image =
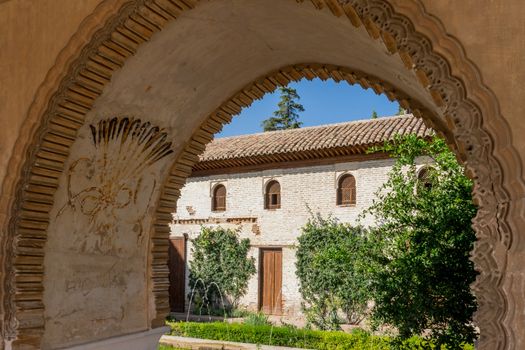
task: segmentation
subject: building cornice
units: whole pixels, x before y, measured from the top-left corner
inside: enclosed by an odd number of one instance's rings
[[[298,152],[260,157],[255,157],[248,159],[238,159],[203,162],[197,163],[192,172],[191,177],[202,177],[214,175],[245,173],[261,171],[273,169],[284,169],[310,167],[342,163],[357,162],[388,159],[391,157],[386,153],[382,152],[366,153],[366,149],[362,150],[358,153],[353,153],[349,150],[327,149],[329,150],[319,150],[302,153]]]

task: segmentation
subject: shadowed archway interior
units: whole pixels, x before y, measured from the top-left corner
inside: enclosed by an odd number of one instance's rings
[[[372,0],[337,1],[333,0],[298,1],[288,0],[220,1],[160,0],[125,4],[92,39],[72,65],[40,119],[38,131],[27,143],[30,149],[17,187],[7,239],[2,245],[5,253],[3,290],[4,337],[13,341],[14,347],[55,348],[161,326],[168,311],[168,227],[180,190],[207,142],[244,107],[281,85],[304,78],[332,79],[360,85],[395,99],[443,135],[475,180],[474,195],[480,209],[474,224],[479,239],[472,256],[480,273],[474,288],[480,304],[477,319],[481,332],[480,349],[501,349],[516,343],[515,326],[524,320],[517,314],[508,314],[513,302],[505,288],[506,251],[522,245],[510,228],[513,224],[505,206],[513,192],[518,197],[523,191],[522,184],[506,184],[502,174],[521,174],[496,102],[456,42],[448,37],[438,22],[426,15],[419,1]]]

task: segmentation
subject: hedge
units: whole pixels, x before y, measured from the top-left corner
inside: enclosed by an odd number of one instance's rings
[[[326,350],[454,350],[450,347],[442,346],[438,349],[432,342],[418,337],[413,337],[401,342],[393,338],[385,336],[376,336],[360,330],[356,330],[352,333],[346,333],[338,331],[323,331],[264,325],[255,326],[242,324],[218,322],[208,323],[182,322],[167,322],[172,329],[171,335],[205,339],[291,347]],[[459,348],[465,350],[474,350],[473,344],[465,344]]]
[[[175,347],[171,345],[165,344],[159,344],[158,349],[156,350],[192,350],[188,348],[181,348]]]

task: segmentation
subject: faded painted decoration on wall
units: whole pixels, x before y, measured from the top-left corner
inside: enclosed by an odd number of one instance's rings
[[[144,236],[143,222],[157,184],[154,176],[147,176],[148,167],[171,153],[171,142],[167,142],[167,133],[147,122],[127,117],[100,121],[97,125],[89,125],[95,151],[92,157],[82,157],[72,162],[67,172],[67,201],[57,215],[58,220],[67,210],[86,220],[86,225],[81,228],[90,233],[79,238],[75,247],[81,252],[106,254],[111,253],[127,255],[124,248],[115,246],[113,239],[123,224],[131,226],[128,238],[138,244],[142,243]]]
[[[169,166],[172,143],[167,131],[147,121],[130,117],[114,117],[85,125],[79,132],[78,140],[72,147],[66,170],[61,179],[56,196],[57,207],[51,214],[48,245],[52,250],[46,252],[45,263],[46,272],[44,284],[46,326],[43,348],[53,348],[59,344],[74,344],[89,339],[106,337],[126,329],[142,329],[148,326],[148,315],[144,312],[149,306],[147,301],[148,287],[146,282],[147,268],[147,246],[152,223],[152,215],[164,174]],[[86,329],[84,321],[78,318],[79,313],[92,322]]]

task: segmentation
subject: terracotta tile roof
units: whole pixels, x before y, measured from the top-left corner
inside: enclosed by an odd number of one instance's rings
[[[422,120],[408,114],[407,115],[387,117],[311,127],[246,135],[216,139],[207,145],[205,152],[200,156],[200,163],[249,158],[281,155],[335,149],[345,149],[352,150],[352,154],[364,152],[369,147],[391,139],[396,134],[407,134],[414,133],[422,137],[429,136],[434,132],[425,126]]]

